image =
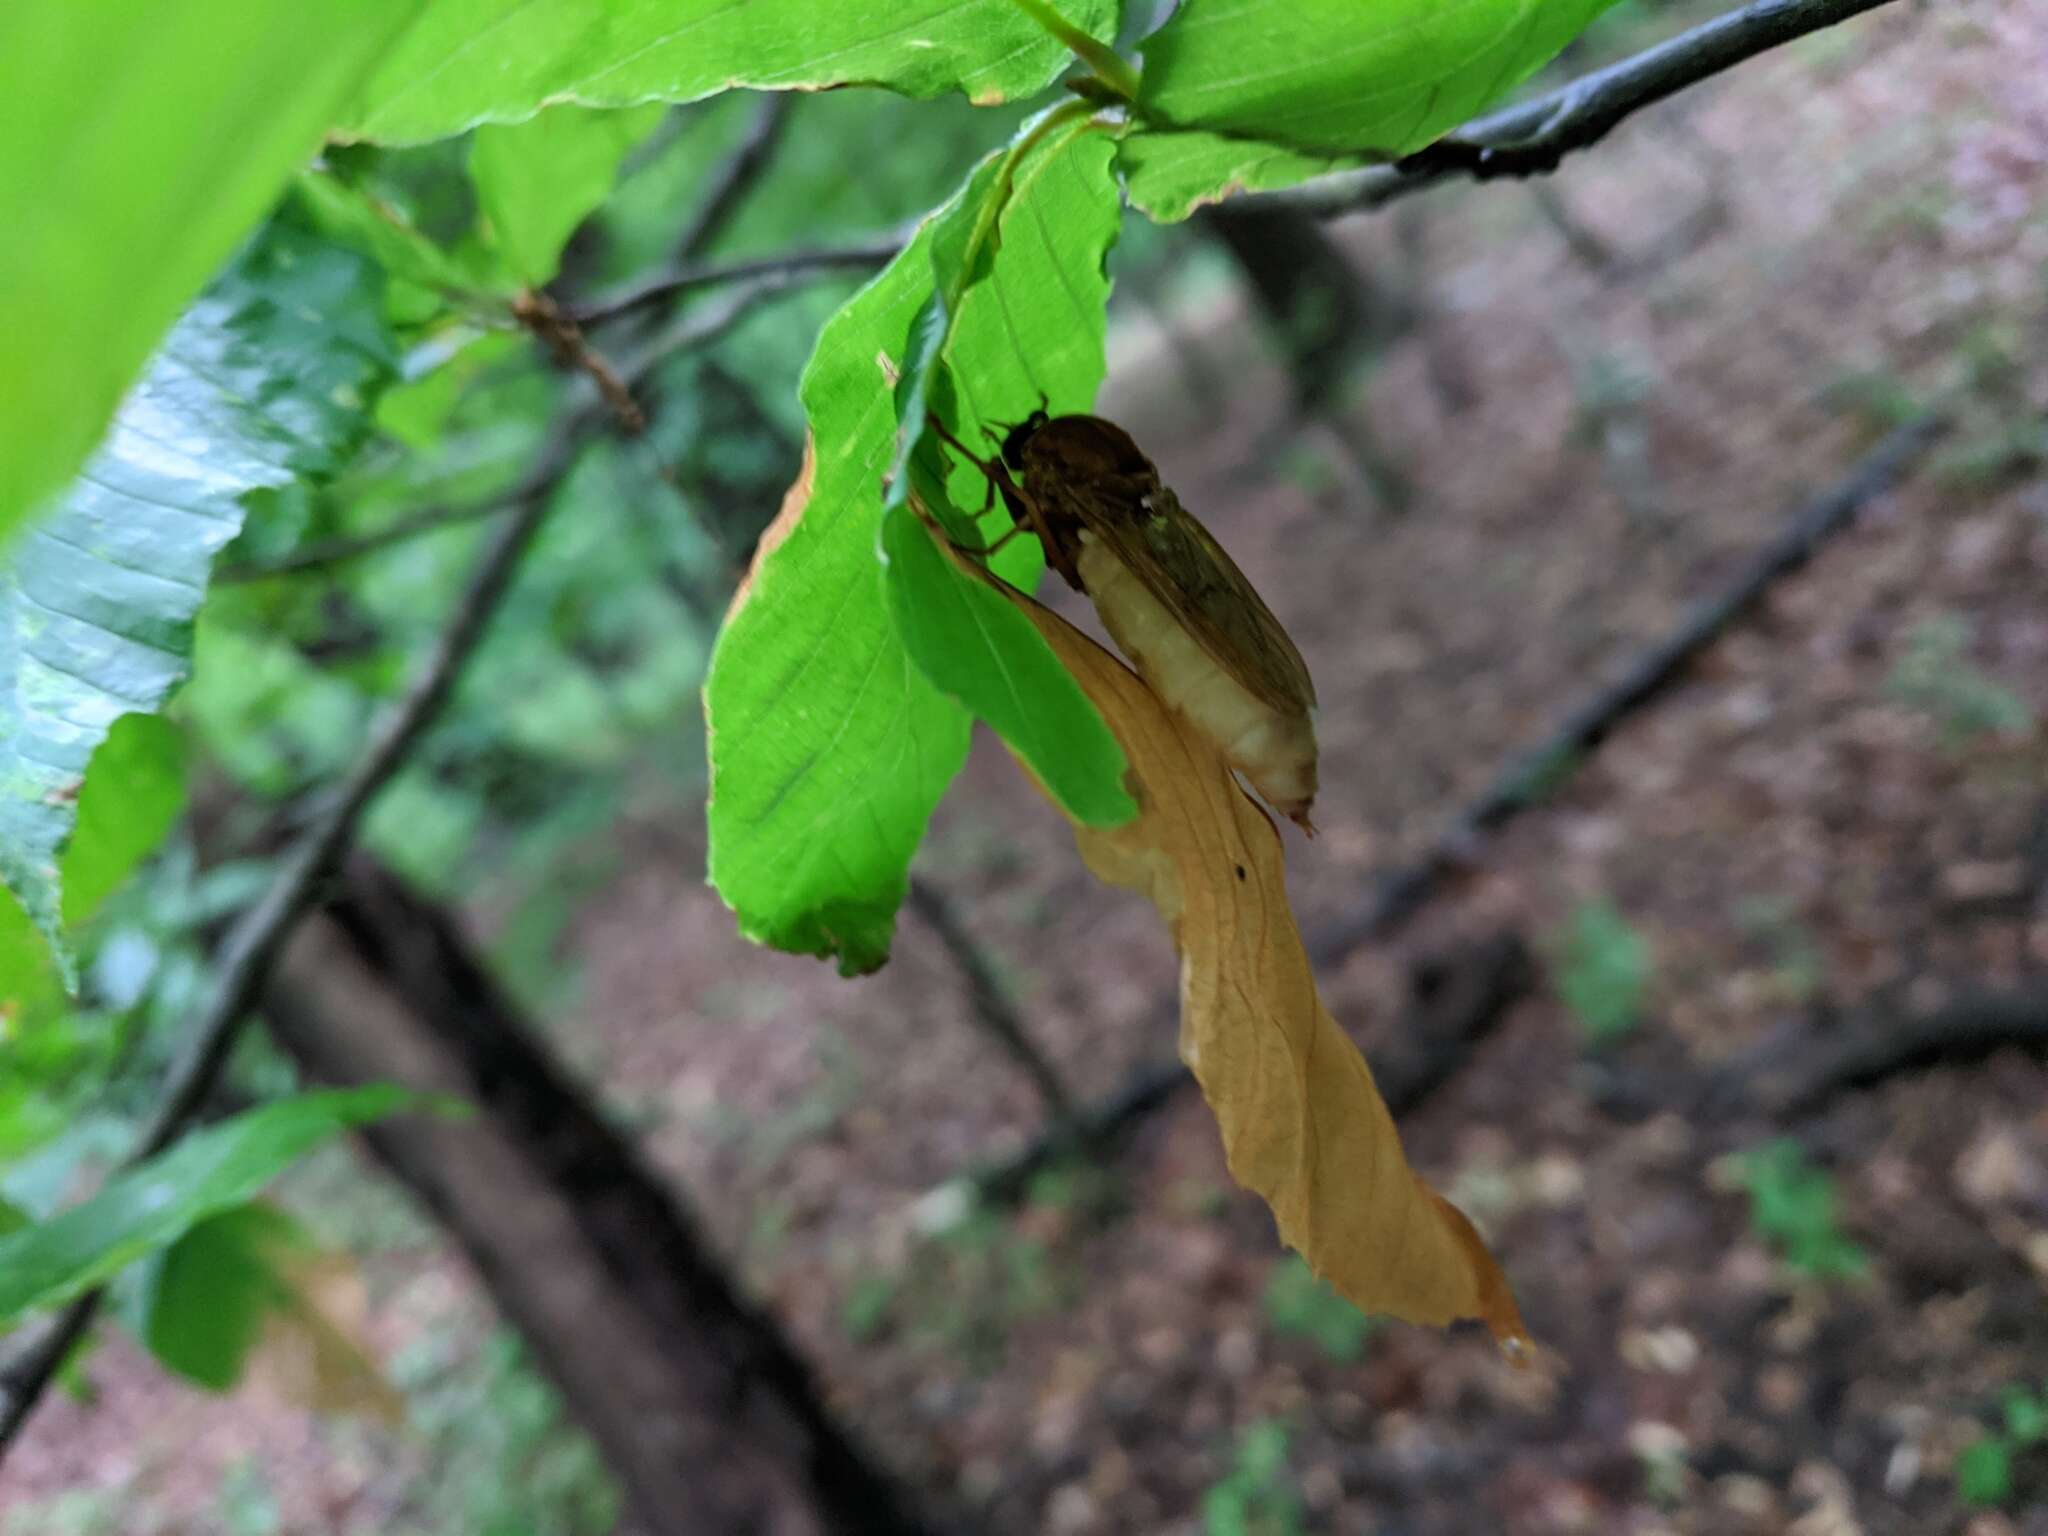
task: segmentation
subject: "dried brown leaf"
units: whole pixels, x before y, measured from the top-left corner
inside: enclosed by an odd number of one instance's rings
[[[1362,1054],[1323,1005],[1286,894],[1281,840],[1271,819],[1241,788],[1215,747],[1165,706],[1130,669],[1049,610],[1015,597],[1102,712],[1126,753],[1140,816],[1117,828],[1075,827],[1083,857],[1101,879],[1145,894],[1166,918],[1182,957],[1181,1051],[1217,1118],[1232,1176],[1269,1202],[1284,1240],[1303,1254],[1316,1272],[1361,1309],[1438,1327],[1463,1318],[1479,1318],[1511,1352],[1526,1346],[1526,1333],[1505,1277],[1466,1217],[1412,1171]]]

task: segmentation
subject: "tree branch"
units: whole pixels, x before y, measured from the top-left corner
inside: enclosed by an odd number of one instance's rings
[[[1887,434],[1835,487],[1805,505],[1724,587],[1695,604],[1664,637],[1629,660],[1611,680],[1574,706],[1543,738],[1509,757],[1479,794],[1439,832],[1422,856],[1389,878],[1361,910],[1318,934],[1312,949],[1335,959],[1397,925],[1427,901],[1446,877],[1468,864],[1479,840],[1543,798],[1544,790],[1582,754],[1602,744],[1623,719],[1659,695],[1682,675],[1686,667],[1753,605],[1775,581],[1805,566],[1829,536],[1848,526],[1865,504],[1893,486],[1947,428],[1944,416],[1930,412]]]
[[[759,176],[766,170],[781,139],[794,98],[784,92],[766,92],[745,132],[728,156],[709,178],[696,210],[676,244],[676,261],[686,264],[700,256],[723,230]]]
[[[217,1082],[243,1024],[268,981],[279,952],[350,844],[362,816],[448,700],[463,665],[471,657],[596,413],[585,409],[558,420],[510,503],[513,516],[494,536],[415,685],[396,708],[329,804],[295,845],[263,895],[233,926],[223,946],[214,987],[171,1070],[154,1111],[122,1167],[133,1167],[166,1148],[184,1132]],[[70,1351],[94,1320],[105,1293],[96,1289],[80,1297],[0,1371],[0,1460]]]
[[[480,502],[426,508],[364,535],[316,540],[272,561],[240,562],[216,568],[211,577],[211,584],[236,584],[287,576],[346,562],[439,529],[498,515],[508,509],[506,499],[496,498]]]
[[[795,250],[719,263],[682,262],[668,272],[570,308],[570,316],[584,326],[601,325],[657,305],[696,289],[756,279],[783,279],[776,287],[786,287],[799,280],[813,280],[841,270],[871,270],[884,265],[903,249],[907,235],[889,234],[859,245]]]
[[[1805,1042],[1811,1049],[1782,1073],[1766,1072],[1751,1081],[1749,1098],[1764,1109],[1785,1119],[1810,1115],[1825,1107],[1840,1093],[1873,1087],[1893,1077],[1941,1066],[1974,1064],[2010,1048],[2048,1059],[2048,992],[1974,990],[1919,1016],[1876,1015],[1850,1027],[1835,1026],[1825,1035]]]
[[[1369,211],[1456,176],[1483,180],[1544,174],[1555,170],[1566,155],[1596,144],[1629,116],[1750,58],[1884,5],[1892,0],[1757,0],[1656,46],[1526,102],[1477,118],[1414,154],[1393,163],[1330,178],[1316,186],[1273,195],[1299,202],[1324,218]]]
[[[976,941],[946,895],[923,878],[911,876],[907,904],[931,928],[967,982],[977,1021],[1034,1083],[1049,1119],[1062,1123],[1072,1115],[1073,1098],[1057,1069],[1032,1037],[1021,1015],[1015,1008],[981,945]]]

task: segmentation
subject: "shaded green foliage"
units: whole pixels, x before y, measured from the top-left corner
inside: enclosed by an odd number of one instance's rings
[[[60,503],[31,523],[0,560],[0,875],[54,943],[63,933],[62,865],[92,758],[123,715],[159,709],[190,666],[192,628],[214,554],[237,534],[248,495],[331,476],[367,431],[367,408],[395,368],[374,271],[359,259],[281,225],[249,252],[175,327],[88,468]],[[123,790],[103,790],[78,857],[91,867],[85,879],[102,895],[167,822],[161,804],[176,788],[164,752],[138,753],[130,735],[108,766]]]
[[[235,1383],[269,1313],[285,1299],[276,1270],[276,1259],[304,1241],[295,1223],[276,1208],[252,1203],[233,1207],[199,1221],[141,1266],[136,1309],[140,1335],[159,1362],[186,1379],[214,1391],[225,1391]]]
[[[108,1181],[96,1194],[52,1217],[0,1237],[0,1328],[32,1309],[59,1305],[111,1277],[131,1262],[172,1243],[208,1217],[249,1200],[297,1157],[342,1129],[386,1116],[411,1104],[411,1096],[387,1087],[303,1095],[251,1110],[186,1138],[170,1150]]]

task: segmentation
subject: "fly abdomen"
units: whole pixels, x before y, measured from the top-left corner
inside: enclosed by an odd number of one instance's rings
[[[1113,639],[1156,694],[1198,729],[1269,805],[1310,832],[1308,814],[1317,790],[1317,749],[1310,711],[1279,708],[1259,698],[1219,664],[1190,631],[1106,543],[1089,530],[1079,534],[1078,568],[1083,585]]]

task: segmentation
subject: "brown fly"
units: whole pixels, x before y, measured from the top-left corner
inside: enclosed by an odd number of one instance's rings
[[[1162,482],[1156,467],[1119,426],[1093,415],[1048,416],[1042,409],[1004,434],[998,458],[981,460],[940,425],[942,438],[982,470],[1017,525],[991,548],[1028,529],[1040,539],[1048,562],[1070,585],[1090,596],[1107,629],[1156,694],[1203,732],[1263,798],[1306,830],[1317,781],[1313,686],[1305,663],[1286,631],[1221,545]]]

